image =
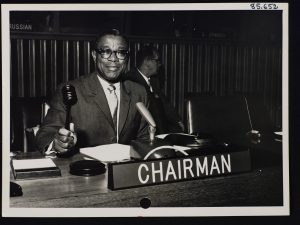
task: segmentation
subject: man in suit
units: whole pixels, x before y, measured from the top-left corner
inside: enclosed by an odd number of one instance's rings
[[[124,79],[131,80],[138,83],[142,85],[146,88],[148,94],[149,100],[149,109],[157,125],[156,130],[157,134],[177,132],[184,132],[184,126],[181,121],[180,117],[176,111],[168,102],[161,90],[160,82],[160,78],[159,69],[161,67],[160,60],[160,55],[158,51],[154,46],[146,45],[141,48],[137,54],[137,67],[127,73],[124,77]]]
[[[116,30],[112,30],[101,35],[96,39],[95,47],[92,51],[92,57],[95,63],[95,71],[78,79],[68,82],[68,84],[73,86],[76,92],[77,102],[71,107],[70,116],[72,123],[69,130],[64,127],[66,116],[66,107],[63,101],[62,89],[66,84],[60,85],[51,102],[50,108],[44,121],[36,136],[36,144],[39,150],[46,153],[50,153],[54,152],[59,155],[66,155],[79,147],[87,147],[114,143],[129,144],[132,139],[144,139],[148,138],[148,126],[145,120],[141,116],[136,107],[136,102],[142,102],[146,105],[148,105],[147,93],[144,87],[131,81],[121,81],[121,77],[126,68],[128,59],[128,44],[125,38]]]

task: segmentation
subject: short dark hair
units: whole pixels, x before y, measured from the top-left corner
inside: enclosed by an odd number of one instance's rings
[[[92,49],[96,49],[97,47],[97,45],[99,41],[103,36],[110,35],[119,36],[123,38],[127,45],[128,47],[128,41],[126,37],[122,34],[121,33],[119,30],[115,29],[108,29],[110,30],[105,30],[98,34],[95,40],[93,41],[92,45]]]
[[[160,55],[158,49],[152,45],[146,45],[141,47],[137,54],[136,63],[138,68],[140,68],[140,67],[145,59],[149,58],[153,58],[155,55],[156,53],[160,59]]]

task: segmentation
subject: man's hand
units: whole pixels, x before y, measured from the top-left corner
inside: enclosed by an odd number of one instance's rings
[[[74,124],[72,123],[70,123],[70,130],[68,130],[64,128],[60,128],[54,138],[53,143],[53,148],[57,154],[62,154],[66,153],[75,146],[77,141],[77,137],[74,131]]]

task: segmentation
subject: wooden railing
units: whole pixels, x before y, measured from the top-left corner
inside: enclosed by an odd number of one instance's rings
[[[280,109],[282,104],[281,100],[282,74],[282,54],[281,47],[277,45],[239,42],[219,40],[180,39],[139,37],[129,37],[131,54],[129,62],[128,69],[134,66],[136,61],[136,52],[142,44],[151,43],[157,46],[162,54],[162,63],[164,67],[164,91],[172,105],[176,107],[180,115],[184,116],[184,100],[186,93],[194,92],[200,94],[212,93],[217,96],[225,96],[240,93],[248,94],[252,93],[260,95],[268,109],[273,125],[280,126],[281,122]],[[94,67],[91,57],[91,43],[95,36],[90,35],[29,33],[11,33],[11,96],[20,97],[51,96],[59,83],[74,79],[92,71]]]

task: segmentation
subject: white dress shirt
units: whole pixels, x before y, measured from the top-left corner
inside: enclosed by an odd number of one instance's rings
[[[150,83],[150,78],[149,78],[146,76],[137,68],[138,71],[142,76],[144,78],[150,89],[150,92],[153,93],[153,89]]]
[[[120,82],[118,82],[113,84],[115,87],[116,88],[115,91],[116,94],[118,99],[117,117],[117,141],[118,143],[119,135],[119,120],[120,102]],[[104,92],[106,96],[107,101],[110,98],[107,96],[111,95],[110,90],[109,92],[109,87],[111,84],[99,76],[98,77],[99,81],[103,88]],[[110,101],[108,101],[109,106],[111,113],[112,117],[113,116],[112,107],[112,105]]]

